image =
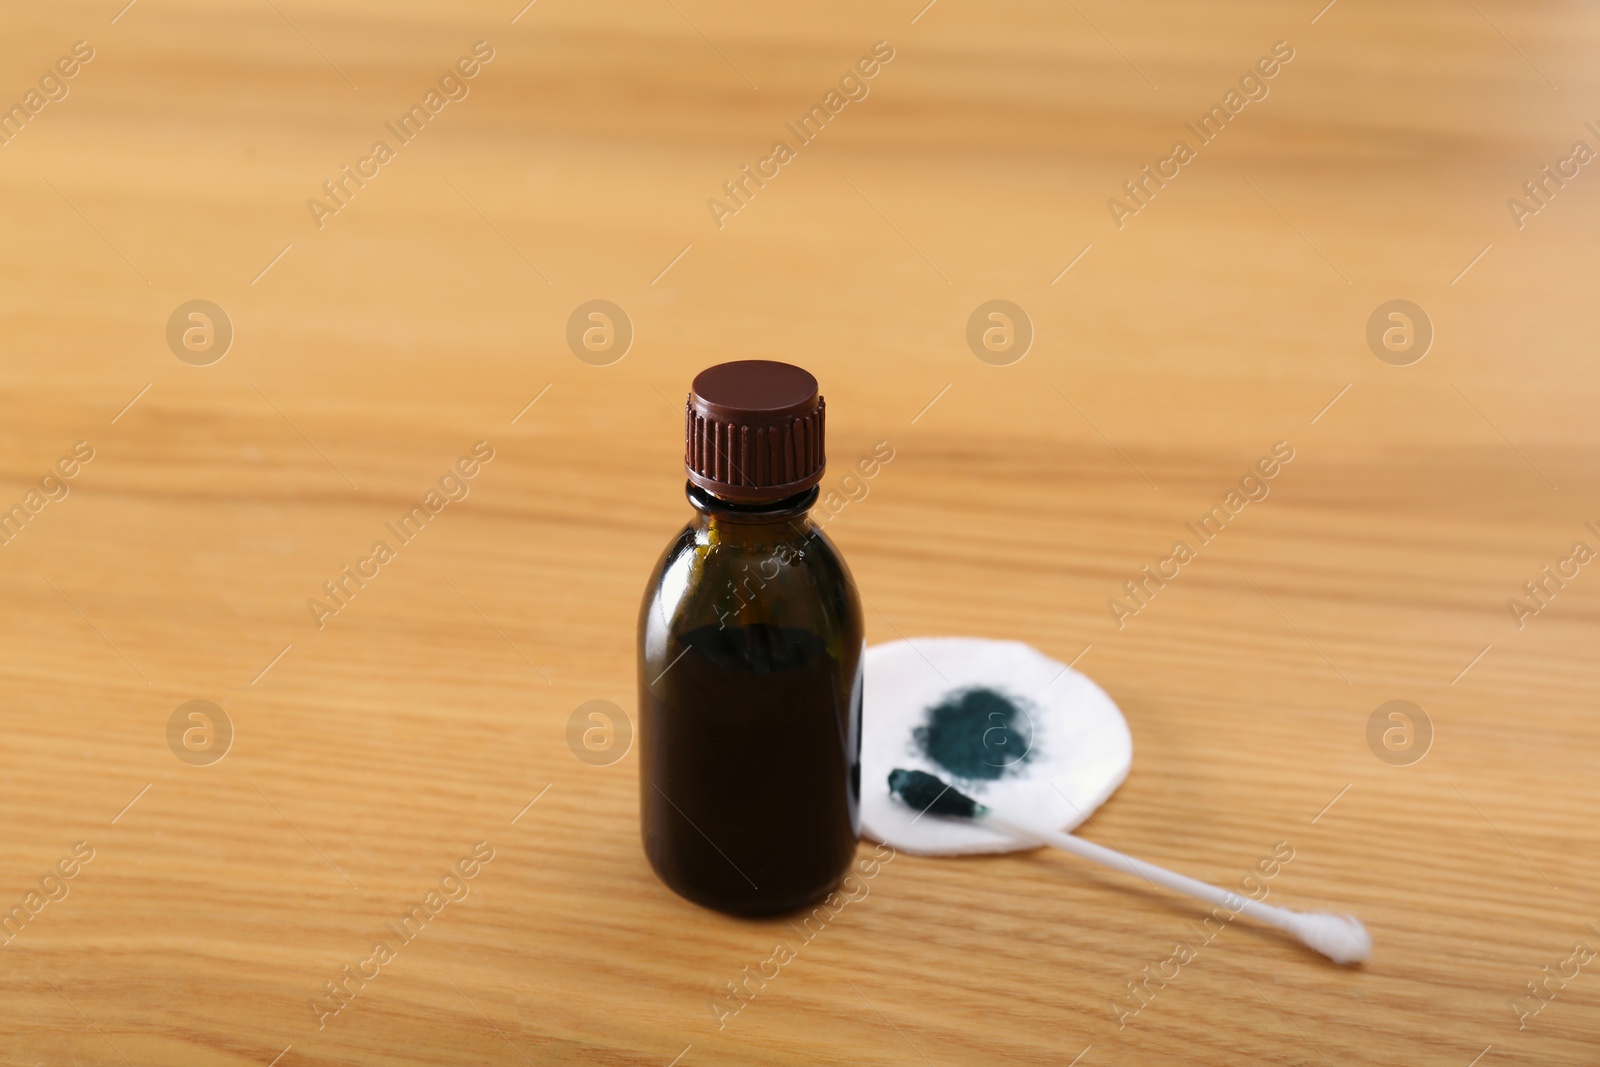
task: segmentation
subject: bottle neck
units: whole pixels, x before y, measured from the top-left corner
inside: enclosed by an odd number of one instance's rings
[[[770,527],[781,526],[801,535],[809,531],[808,513],[818,498],[820,490],[817,486],[784,499],[758,503],[736,502],[719,497],[691,483],[686,481],[686,497],[697,512],[697,524],[704,529],[721,529],[733,534],[745,529],[754,534],[756,527],[769,527],[759,535],[771,536]]]

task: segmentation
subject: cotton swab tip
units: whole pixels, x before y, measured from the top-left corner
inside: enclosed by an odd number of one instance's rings
[[[971,819],[980,818],[988,812],[987,808],[932,774],[916,770],[893,769],[888,776],[888,788],[893,795],[897,796],[909,806],[921,812]]]
[[[1303,943],[1341,965],[1363,962],[1370,957],[1371,939],[1364,925],[1354,916],[1320,912],[1296,912],[1293,931]]]

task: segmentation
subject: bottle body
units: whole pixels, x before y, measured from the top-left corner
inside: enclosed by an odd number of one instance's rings
[[[765,506],[736,505],[690,485],[696,515],[665,550],[646,587],[639,622],[639,725],[642,836],[651,867],[669,888],[698,904],[737,914],[773,914],[814,902],[835,886],[854,858],[859,826],[863,627],[858,595],[842,558],[806,515],[816,490]]]

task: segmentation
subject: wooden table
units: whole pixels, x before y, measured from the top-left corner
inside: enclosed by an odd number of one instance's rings
[[[24,909],[0,955],[0,1059],[9,1064],[1171,1064],[1590,1064],[1600,1039],[1600,964],[1574,961],[1574,944],[1600,945],[1595,818],[1600,572],[1571,558],[1574,541],[1600,549],[1594,342],[1600,175],[1573,161],[1560,188],[1541,173],[1600,140],[1592,6],[1276,4],[830,4],[780,11],[721,2],[342,4],[65,0],[0,15],[0,99],[25,103],[1,149],[4,499],[3,579],[0,907]],[[1126,984],[1163,969],[1201,911],[1055,853],[949,860],[900,857],[719,1030],[711,999],[792,935],[785,923],[736,921],[686,905],[655,881],[638,846],[636,754],[597,766],[568,747],[568,719],[590,699],[634,710],[634,615],[649,566],[683,518],[680,403],[696,369],[754,355],[814,369],[829,399],[832,474],[887,440],[896,456],[828,525],[867,597],[869,640],[954,633],[1023,639],[1090,674],[1120,703],[1136,739],[1133,775],[1083,834],[1229,886],[1285,841],[1271,901],[1359,912],[1375,938],[1371,963],[1344,970],[1240,921],[1132,1008]],[[1294,458],[1119,629],[1107,603],[1142,576],[1280,440]],[[968,319],[990,299],[1020,306],[1034,337],[996,352],[968,347]],[[494,457],[458,483],[409,541],[389,531],[481,441]],[[789,130],[881,41],[879,60],[808,142]],[[461,860],[470,871],[413,941],[391,932]],[[612,336],[569,348],[568,321],[589,300],[613,301]],[[1369,746],[1369,720],[1389,700],[1412,702],[1411,733]],[[1382,338],[1393,299],[1420,307],[1434,339]],[[335,1015],[325,989],[350,966],[374,974]],[[1523,589],[1549,566],[1572,572],[1536,612]],[[1524,984],[1578,968],[1535,1016]]]

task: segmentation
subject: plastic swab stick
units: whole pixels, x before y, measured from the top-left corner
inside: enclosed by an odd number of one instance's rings
[[[1321,912],[1300,912],[1268,905],[1069,834],[1033,827],[994,812],[929,773],[896,769],[889,775],[889,790],[912,807],[931,814],[977,820],[1020,839],[1038,842],[1120,871],[1139,876],[1152,883],[1279,928],[1339,964],[1354,964],[1368,959],[1372,942],[1363,924],[1355,916]]]

